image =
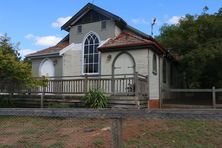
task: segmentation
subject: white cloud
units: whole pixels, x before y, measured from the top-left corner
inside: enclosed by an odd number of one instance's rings
[[[32,39],[36,37],[32,34],[28,34],[24,37],[27,39]]]
[[[23,59],[26,55],[36,52],[36,50],[26,49],[22,49],[18,51],[20,54]]]
[[[137,19],[133,19],[130,21],[134,24],[149,24],[151,23],[144,18],[135,18]]]
[[[168,19],[166,23],[171,25],[175,25],[179,23],[180,19],[184,18],[182,17],[184,16],[172,16],[172,17]]]
[[[56,21],[51,24],[53,26],[51,27],[58,28],[65,24],[71,17],[72,16],[67,16],[69,17],[59,17]]]
[[[36,37],[36,45],[45,46],[52,46],[58,43],[62,38],[55,36],[45,36],[41,37]]]
[[[44,46],[53,46],[57,44],[62,38],[61,38],[57,36],[36,36],[32,34],[29,34],[24,37],[30,40],[33,40],[35,43],[35,45]]]

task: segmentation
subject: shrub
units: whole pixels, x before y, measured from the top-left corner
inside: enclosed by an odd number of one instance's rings
[[[1,99],[0,102],[0,108],[6,108],[15,107],[14,102],[13,104],[13,100],[12,102],[9,98],[5,99],[0,98]]]
[[[93,89],[95,90],[91,90],[87,93],[86,94],[84,98],[85,102],[85,104],[87,107],[94,108],[105,108],[107,106],[108,100],[107,98],[102,91],[98,89]]]

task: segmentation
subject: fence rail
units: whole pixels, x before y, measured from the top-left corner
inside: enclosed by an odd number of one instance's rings
[[[1,81],[0,82],[0,93],[9,93],[7,92],[16,93],[40,93],[63,94],[84,94],[90,90],[93,89],[101,89],[104,93],[114,95],[129,95],[144,96],[148,96],[148,81],[147,77],[137,73],[133,74],[129,74],[107,75],[92,76],[88,75],[80,76],[56,77],[50,77],[46,79],[48,79],[46,87],[41,87],[28,89],[23,86],[19,84],[13,83],[15,84],[6,84],[5,82]],[[41,78],[37,78],[35,79],[39,79]]]
[[[179,109],[159,109],[155,110],[143,109],[139,110],[119,109],[50,109],[46,108],[42,109],[30,108],[0,108],[0,116],[30,116],[51,117],[62,117],[83,118],[91,118],[102,119],[100,118],[107,119],[132,118],[136,118],[157,119],[218,119],[222,120],[222,109],[213,110],[211,109],[189,109],[191,110],[183,109],[185,110]]]
[[[92,109],[33,109],[26,109],[10,108],[6,108],[4,109],[0,109],[0,116],[18,116],[51,117],[61,117],[70,118],[93,119],[111,119],[112,121],[111,134],[112,132],[112,147],[115,148],[121,148],[123,145],[123,140],[122,136],[123,128],[122,123],[123,125],[123,119],[129,118],[152,119],[196,119],[207,120],[211,119],[216,120],[222,120],[222,110],[120,110],[102,109],[98,110]]]
[[[211,89],[174,89],[164,90],[165,94],[164,95],[164,100],[168,100],[173,99],[178,100],[182,99],[187,100],[189,99],[194,101],[198,99],[199,103],[201,103],[207,100],[209,106],[210,104],[213,108],[222,107],[222,89],[220,88],[211,87],[213,88]],[[186,105],[185,107],[187,107]],[[178,104],[177,105],[178,107]]]

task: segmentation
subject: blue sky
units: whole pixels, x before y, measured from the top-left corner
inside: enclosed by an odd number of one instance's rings
[[[20,42],[20,51],[22,55],[54,45],[68,33],[60,30],[59,26],[76,13],[85,5],[93,0],[1,0],[0,7],[0,34],[7,33],[12,39],[13,43]],[[209,13],[216,12],[222,5],[222,0],[135,0],[94,0],[94,5],[95,4],[123,18],[128,24],[150,35],[150,24],[153,18],[157,17],[157,23],[154,27],[154,35],[158,35],[160,27],[165,23],[171,24],[176,23],[180,17],[188,13],[191,14],[200,14],[204,6],[209,6]]]

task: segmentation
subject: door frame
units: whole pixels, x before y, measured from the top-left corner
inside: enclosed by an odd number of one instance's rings
[[[42,67],[46,61],[49,61],[53,66],[53,76],[49,76],[51,77],[55,77],[55,65],[54,65],[52,60],[48,58],[46,58],[42,60],[39,66],[39,77],[43,76],[42,75],[41,71],[42,73]]]
[[[112,65],[112,76],[114,79],[115,71],[115,65],[116,61],[119,57],[120,56],[123,54],[126,54],[132,59],[133,63],[133,74],[135,74],[136,70],[136,64],[134,58],[129,52],[123,51],[119,53],[118,53],[114,59]]]

